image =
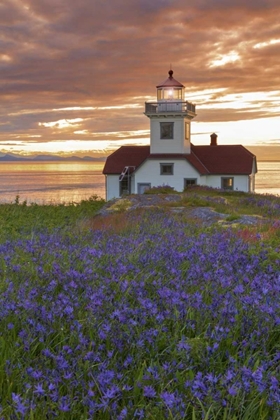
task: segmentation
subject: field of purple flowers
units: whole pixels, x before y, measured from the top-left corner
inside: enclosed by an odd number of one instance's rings
[[[234,229],[213,227],[202,230],[198,223],[188,221],[186,217],[158,209],[137,211],[120,216],[118,228],[112,228],[109,216],[106,220],[106,228],[87,229],[70,226],[60,229],[40,230],[3,240],[0,245],[0,364],[0,419],[65,419],[69,420],[110,419],[173,419],[276,420],[280,418],[280,259],[271,256],[269,246],[258,241],[248,241]]]

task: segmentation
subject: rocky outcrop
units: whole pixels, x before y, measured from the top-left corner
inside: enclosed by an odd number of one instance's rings
[[[182,196],[179,194],[144,194],[140,195],[132,195],[122,198],[112,200],[106,203],[104,207],[97,214],[105,216],[120,211],[131,211],[142,208],[150,209],[164,207],[169,211],[175,214],[185,214],[191,219],[195,220],[196,219],[204,226],[210,226],[216,223],[224,225],[259,225],[267,222],[267,220],[257,215],[243,215],[231,217],[230,214],[220,213],[211,208],[211,204],[218,203],[226,204],[226,199],[222,197],[212,197],[209,203],[209,207],[193,207],[185,205],[182,205]]]

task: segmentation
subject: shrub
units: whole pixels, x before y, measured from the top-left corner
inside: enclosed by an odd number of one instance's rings
[[[162,185],[160,186],[152,187],[146,190],[145,190],[144,194],[172,194],[175,192],[173,187],[172,187],[168,185]]]

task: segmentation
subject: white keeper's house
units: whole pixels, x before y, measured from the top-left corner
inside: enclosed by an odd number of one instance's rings
[[[122,146],[107,158],[103,171],[106,178],[106,200],[120,197],[126,194],[142,194],[147,188],[164,185],[169,185],[179,192],[184,190],[187,186],[195,184],[230,190],[237,190],[247,192],[254,192],[255,182],[255,174],[257,170],[256,157],[242,145],[218,145],[216,133],[211,134],[209,145],[197,146],[191,143],[191,121],[196,115],[195,105],[185,100],[184,86],[172,77],[174,72],[170,69],[168,78],[157,86],[157,102],[145,102],[145,114],[150,120],[150,146]]]

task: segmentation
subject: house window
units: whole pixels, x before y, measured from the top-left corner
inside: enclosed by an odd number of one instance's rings
[[[225,190],[233,190],[234,182],[233,183],[234,179],[233,177],[222,177],[221,180],[221,188]]]
[[[189,186],[196,185],[197,183],[197,179],[195,178],[185,178],[184,181],[184,188],[187,188]]]
[[[160,174],[163,175],[173,175],[174,171],[174,164],[172,163],[161,163],[160,166]]]
[[[174,123],[172,122],[163,122],[161,123],[160,124],[160,138],[163,139],[173,139]]]
[[[188,140],[190,139],[190,124],[191,123],[187,122],[185,124],[185,139]]]

